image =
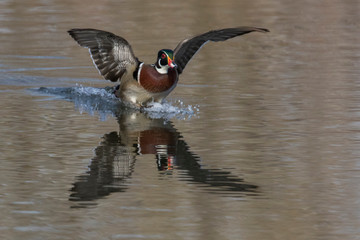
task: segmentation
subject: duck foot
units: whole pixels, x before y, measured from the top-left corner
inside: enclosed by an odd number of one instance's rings
[[[114,87],[113,94],[117,95],[116,94],[116,92],[119,90],[120,86],[121,85],[118,85]]]

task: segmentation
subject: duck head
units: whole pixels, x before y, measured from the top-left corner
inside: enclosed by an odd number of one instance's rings
[[[174,57],[173,50],[167,49],[163,49],[158,52],[157,60],[155,64],[156,68],[157,71],[162,74],[166,74],[167,73],[169,68],[175,68],[176,66],[175,62],[174,61]]]

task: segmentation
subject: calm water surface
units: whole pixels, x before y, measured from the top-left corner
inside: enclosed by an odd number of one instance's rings
[[[155,1],[16,1],[0,1],[0,214],[0,239],[301,239],[360,239],[360,28],[359,1],[301,1],[185,1],[159,3]],[[266,27],[272,31],[267,34],[254,33],[221,43],[207,44],[186,68],[175,91],[167,98],[167,102],[145,113],[123,108],[104,87],[113,85],[101,79],[93,66],[86,50],[79,47],[65,32],[73,27],[92,27],[111,31],[124,37],[132,44],[136,54],[141,60],[153,63],[160,48],[174,48],[181,39],[212,29],[239,25]]]

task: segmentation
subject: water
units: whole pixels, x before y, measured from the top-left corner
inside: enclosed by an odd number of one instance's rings
[[[177,2],[107,1],[0,1],[0,214],[0,239],[295,239],[360,239],[359,188],[360,90],[359,5],[357,1],[306,1],[301,2],[279,1],[188,1]],[[110,94],[113,84],[102,80],[93,66],[87,51],[79,47],[65,32],[73,27],[91,27],[107,30],[125,37],[132,45],[137,56],[145,62],[154,62],[158,49],[174,48],[181,39],[210,29],[246,25],[270,28],[270,34],[254,33],[224,42],[206,44],[187,66],[176,89],[161,105],[157,104],[144,111],[127,108]]]
[[[148,103],[147,107],[142,109],[132,107],[129,103],[123,102],[114,95],[114,87],[97,88],[78,85],[75,87],[41,87],[37,89],[32,89],[33,91],[38,93],[52,96],[56,98],[58,97],[74,102],[75,107],[81,112],[85,112],[91,115],[99,114],[100,120],[106,121],[109,115],[115,117],[119,115],[140,112],[152,119],[157,119],[162,118],[169,120],[173,118],[184,119],[189,119],[197,114],[199,110],[198,106],[194,105],[195,106],[190,105],[186,106],[183,102],[179,100],[175,102],[169,102],[165,99],[162,103],[152,102]]]

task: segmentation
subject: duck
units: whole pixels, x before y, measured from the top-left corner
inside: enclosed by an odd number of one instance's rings
[[[179,79],[179,75],[183,72],[187,64],[192,58],[204,45],[210,41],[215,42],[224,41],[235,37],[253,32],[258,32],[265,33],[270,31],[268,29],[255,27],[242,26],[240,27],[226,28],[209,31],[183,40],[173,49],[163,49],[159,50],[154,64],[148,64],[141,61],[136,57],[132,48],[127,40],[110,32],[89,28],[75,28],[68,31],[69,35],[82,47],[88,48],[91,57],[95,66],[101,75],[107,80],[114,82],[119,82],[113,92],[117,98],[136,107],[145,107],[152,102],[161,102],[173,91],[177,84]]]

